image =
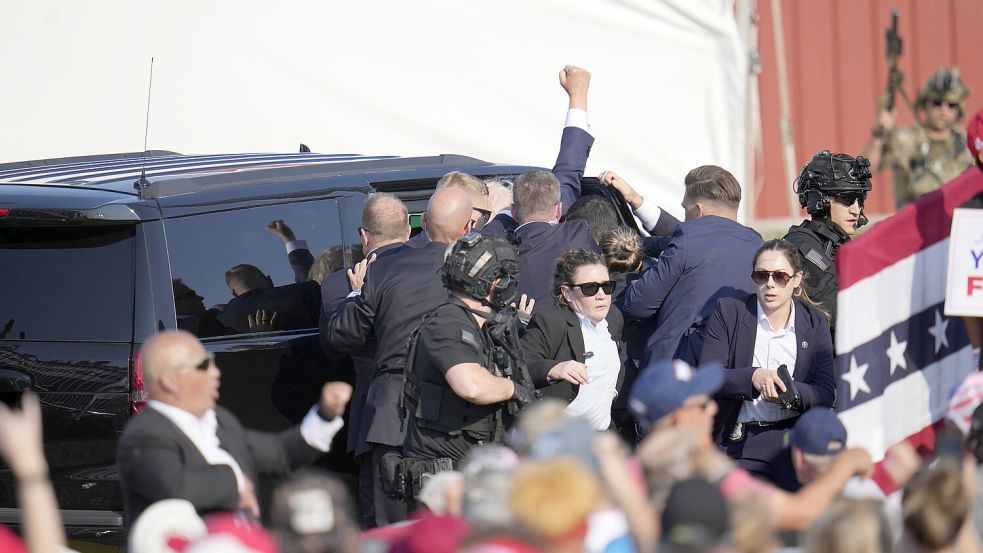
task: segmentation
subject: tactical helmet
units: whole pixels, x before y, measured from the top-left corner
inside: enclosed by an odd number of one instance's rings
[[[940,67],[926,82],[920,92],[916,102],[916,108],[926,109],[929,102],[946,102],[958,105],[959,115],[963,115],[963,102],[970,92],[969,87],[961,80],[957,66],[952,68]]]
[[[793,184],[793,188],[799,199],[800,206],[806,209],[812,218],[823,218],[829,216],[830,195],[834,195],[853,192],[862,194],[859,201],[861,211],[857,227],[861,226],[868,221],[862,212],[867,193],[871,190],[871,173],[869,168],[870,164],[867,158],[860,156],[855,158],[845,154],[832,154],[826,149],[813,156],[812,160],[804,166],[800,175]]]
[[[476,232],[472,232],[457,241],[449,250],[443,266],[442,280],[447,289],[464,293],[494,308],[501,308],[511,303],[516,294],[518,282],[518,255],[516,247],[503,239],[493,236],[484,236]],[[491,292],[490,302],[487,298]]]

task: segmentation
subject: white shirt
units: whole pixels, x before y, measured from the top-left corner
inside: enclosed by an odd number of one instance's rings
[[[235,475],[239,494],[245,492],[245,478],[238,463],[229,452],[221,448],[217,434],[217,418],[214,410],[207,411],[201,418],[180,408],[155,400],[148,400],[147,405],[167,418],[191,441],[210,465],[228,465]],[[327,452],[334,437],[344,424],[341,416],[331,421],[325,421],[316,413],[319,406],[315,405],[304,418],[300,426],[301,435],[308,445],[323,452]]]
[[[785,364],[791,377],[794,371],[797,352],[797,345],[795,331],[795,306],[792,300],[789,318],[785,327],[773,330],[759,301],[757,305],[758,320],[757,324],[752,366],[776,371],[780,365]],[[778,404],[767,401],[760,396],[752,401],[745,401],[738,418],[738,422],[761,421],[778,421],[798,416],[796,412],[788,410]]]
[[[611,422],[611,405],[617,394],[616,390],[621,363],[616,342],[611,337],[606,319],[594,325],[588,317],[578,314],[586,352],[594,354],[585,360],[589,382],[579,386],[578,396],[566,407],[566,412],[574,416],[579,416],[588,420],[594,430],[603,431],[609,429]]]

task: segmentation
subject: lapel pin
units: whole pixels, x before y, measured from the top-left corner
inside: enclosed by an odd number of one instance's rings
[[[801,347],[804,349],[808,348],[808,342],[806,341],[802,341],[801,343]]]

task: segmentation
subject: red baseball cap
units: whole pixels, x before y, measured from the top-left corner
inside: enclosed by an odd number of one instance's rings
[[[967,125],[967,146],[974,159],[979,162],[983,162],[983,158],[980,157],[983,152],[983,110],[979,110],[970,120]]]

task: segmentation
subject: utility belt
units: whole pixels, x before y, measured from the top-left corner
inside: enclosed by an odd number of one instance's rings
[[[394,500],[405,501],[411,509],[415,507],[416,500],[426,482],[439,472],[454,470],[454,460],[448,457],[443,457],[435,459],[417,459],[404,457],[396,452],[388,452],[381,457],[379,470],[382,490],[387,496]]]
[[[755,428],[787,428],[792,427],[797,419],[797,417],[793,417],[777,421],[758,421],[736,422],[727,439],[733,443],[741,442],[746,436],[750,429]]]

